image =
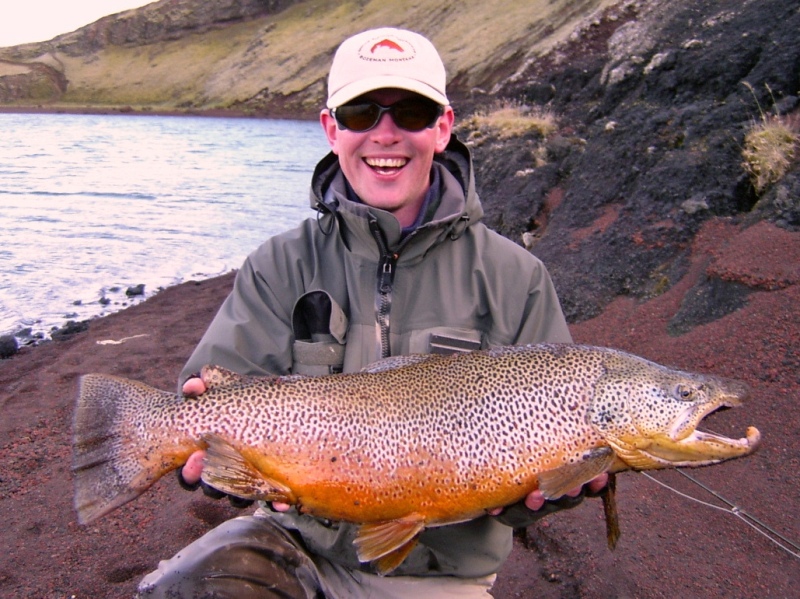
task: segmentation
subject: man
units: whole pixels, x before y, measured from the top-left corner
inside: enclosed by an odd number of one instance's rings
[[[454,115],[445,92],[445,68],[433,45],[421,35],[398,29],[376,29],[348,38],[336,52],[329,76],[327,105],[319,119],[333,151],[315,168],[310,201],[319,214],[296,229],[270,239],[247,258],[228,297],[182,372],[183,392],[191,398],[206,390],[203,381],[192,373],[208,362],[246,374],[321,374],[356,371],[382,357],[415,353],[463,351],[496,345],[572,341],[550,278],[539,259],[480,224],[482,210],[475,190],[469,151],[452,134]],[[232,519],[195,542],[144,579],[139,589],[142,597],[487,597],[496,572],[512,549],[512,526],[522,526],[580,499],[546,503],[536,491],[522,503],[469,522],[424,531],[416,548],[391,576],[380,577],[355,557],[353,526],[301,515],[284,503],[260,507],[253,516]],[[196,453],[182,469],[183,484],[197,485],[202,468],[202,452]],[[601,478],[589,484],[597,492],[605,483]]]

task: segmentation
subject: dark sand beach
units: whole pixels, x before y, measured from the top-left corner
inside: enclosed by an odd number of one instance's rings
[[[241,511],[202,495],[182,490],[170,475],[142,497],[87,527],[78,526],[72,506],[71,455],[71,419],[79,375],[97,372],[126,376],[163,389],[175,389],[177,374],[232,285],[233,274],[169,288],[142,303],[112,315],[90,321],[89,330],[23,350],[0,364],[0,513],[4,551],[0,555],[0,596],[19,598],[131,598],[139,578],[204,531]],[[571,327],[577,342],[616,347],[664,364],[742,379],[753,389],[750,405],[710,416],[707,427],[729,436],[743,436],[746,426],[755,425],[763,434],[762,448],[751,457],[690,472],[737,506],[797,543],[800,539],[800,342],[800,278],[797,236],[765,223],[743,230],[724,218],[709,221],[694,241],[691,266],[686,277],[665,293],[647,301],[620,296],[598,317]],[[494,595],[499,598],[714,597],[762,598],[795,596],[800,585],[800,562],[731,513],[709,508],[679,496],[636,473],[624,473],[618,476],[618,503],[622,534],[616,552],[607,550],[600,500],[586,500],[576,509],[549,517],[518,536],[514,553],[499,576]],[[750,291],[745,306],[732,313],[675,337],[667,333],[667,324],[700,277],[742,282]],[[675,472],[655,473],[659,480],[718,505],[723,505]]]

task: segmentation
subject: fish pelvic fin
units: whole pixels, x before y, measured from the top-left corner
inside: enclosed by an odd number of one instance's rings
[[[413,514],[400,519],[384,522],[362,524],[359,528],[354,543],[357,549],[358,559],[362,562],[372,562],[379,574],[384,575],[389,573],[401,564],[416,545],[418,535],[425,527],[425,522],[422,516]]]
[[[202,475],[203,481],[215,488],[228,494],[247,499],[270,501],[277,501],[291,504],[296,503],[296,498],[290,488],[263,475],[253,463],[239,451],[217,434],[206,434],[202,439],[207,445],[206,455]]]
[[[601,447],[589,451],[578,461],[538,474],[539,489],[546,499],[550,500],[559,498],[571,490],[581,486],[600,474],[609,470],[616,460],[614,452],[610,447]]]
[[[148,420],[150,415],[180,400],[174,395],[125,378],[99,374],[89,374],[81,377],[73,424],[73,458],[72,469],[75,489],[74,502],[80,524],[87,524],[141,495],[163,475],[182,464],[196,447],[188,440],[184,443],[165,443],[163,438],[158,437],[157,426]]]

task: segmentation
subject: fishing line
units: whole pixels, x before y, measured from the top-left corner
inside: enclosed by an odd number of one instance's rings
[[[726,499],[716,492],[680,469],[675,469],[683,476],[721,501],[729,507],[722,507],[702,500],[677,490],[643,471],[638,472],[652,481],[684,498],[694,501],[708,507],[732,514],[763,536],[795,558],[800,559],[800,545],[790,540],[761,521]]]

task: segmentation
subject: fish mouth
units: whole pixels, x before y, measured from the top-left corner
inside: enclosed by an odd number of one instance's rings
[[[677,442],[667,438],[656,439],[647,449],[647,453],[657,462],[667,463],[672,466],[697,466],[714,464],[731,458],[745,456],[755,451],[761,442],[761,432],[755,427],[751,426],[746,429],[745,437],[735,439],[716,434],[696,430],[683,439]]]
[[[731,438],[720,434],[698,430],[696,426],[711,413],[728,408],[738,407],[745,399],[744,395],[736,394],[709,406],[696,406],[688,407],[665,435],[657,437],[646,450],[654,460],[666,462],[673,466],[696,466],[712,464],[725,460],[750,454],[756,450],[761,440],[761,433],[756,427],[750,426],[746,429],[744,438]]]
[[[741,406],[744,402],[747,396],[747,391],[743,390],[736,394],[730,394],[714,402],[698,405],[688,405],[675,419],[667,432],[668,437],[676,442],[682,441],[697,432],[696,427],[708,416],[713,413]]]

